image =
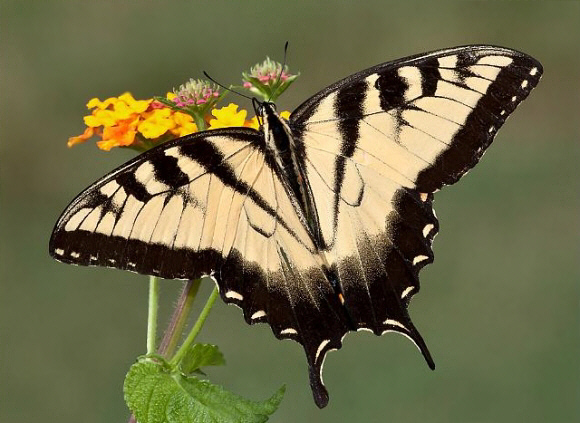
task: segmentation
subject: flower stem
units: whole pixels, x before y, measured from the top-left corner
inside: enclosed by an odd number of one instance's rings
[[[147,337],[147,354],[151,354],[155,352],[156,348],[157,315],[158,310],[159,290],[159,282],[158,278],[154,276],[149,276],[149,297],[148,314]]]
[[[176,306],[167,329],[166,330],[162,341],[158,351],[159,354],[167,358],[172,356],[181,337],[195,298],[199,289],[201,282],[201,278],[193,280],[189,280],[184,284],[183,289]]]
[[[197,113],[193,113],[193,118],[196,125],[198,129],[198,131],[202,131],[206,130],[206,123],[203,114]]]
[[[186,339],[180,347],[173,358],[171,359],[170,364],[174,366],[177,365],[190,348],[201,329],[210,312],[212,307],[216,300],[218,296],[218,290],[215,286],[203,309],[193,327],[188,335]]]

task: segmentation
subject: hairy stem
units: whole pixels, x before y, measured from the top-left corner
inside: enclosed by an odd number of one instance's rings
[[[201,282],[201,278],[193,280],[190,280],[185,283],[172,316],[169,324],[165,332],[163,339],[159,348],[158,353],[166,358],[168,358],[172,356],[181,337],[195,298],[199,289]]]

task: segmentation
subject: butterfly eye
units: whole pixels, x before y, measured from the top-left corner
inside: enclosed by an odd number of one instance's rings
[[[256,115],[259,116],[263,116],[265,111],[264,108],[264,103],[260,102],[257,98],[253,97],[252,100],[252,104]]]

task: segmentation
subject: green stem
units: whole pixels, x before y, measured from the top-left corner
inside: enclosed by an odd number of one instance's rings
[[[159,282],[158,278],[154,276],[149,276],[149,297],[148,314],[147,337],[147,354],[151,354],[155,352],[156,348],[157,313],[158,311],[159,289]]]
[[[198,113],[193,113],[193,118],[196,125],[198,129],[198,131],[202,131],[206,130],[206,123],[203,115],[202,115]]]
[[[212,307],[216,300],[218,296],[218,290],[215,286],[203,309],[193,327],[188,335],[186,339],[176,353],[175,356],[171,359],[170,364],[174,366],[178,364],[187,352],[197,336],[206,320],[210,312]]]
[[[199,289],[201,282],[201,278],[193,280],[190,280],[185,283],[172,317],[158,351],[159,354],[167,358],[171,357],[175,351],[177,345],[182,335],[184,327],[190,314],[193,303]]]

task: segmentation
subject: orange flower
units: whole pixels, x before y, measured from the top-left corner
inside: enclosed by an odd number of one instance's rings
[[[84,134],[82,134],[78,136],[69,137],[67,144],[68,147],[71,147],[77,144],[83,143],[84,142],[93,136],[94,132],[94,128],[92,127],[87,127],[83,133]]]
[[[259,122],[257,118],[257,116],[255,116],[251,118],[253,119],[247,120],[245,121],[244,126],[258,130],[259,128]]]
[[[138,118],[132,121],[127,120],[119,122],[117,125],[104,128],[102,137],[102,141],[97,142],[98,147],[103,150],[108,151],[112,148],[115,147],[129,146],[134,143],[136,134],[136,127],[138,122]]]

